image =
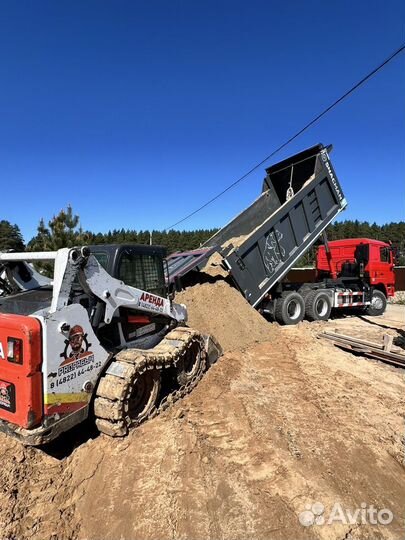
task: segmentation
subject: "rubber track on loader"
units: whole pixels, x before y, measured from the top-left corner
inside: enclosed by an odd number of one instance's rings
[[[131,349],[126,349],[116,354],[112,363],[105,374],[101,379],[97,390],[94,405],[94,410],[96,417],[96,425],[100,431],[110,436],[125,436],[129,429],[135,427],[146,419],[156,416],[170,404],[190,392],[201,378],[205,369],[206,362],[203,337],[195,330],[185,327],[178,327],[168,333],[162,341],[155,347],[149,350]],[[154,408],[147,417],[137,422],[128,418],[126,407],[126,398],[130,393],[137,375],[141,375],[147,370],[162,370],[177,366],[178,362],[182,359],[189,348],[195,343],[199,344],[202,356],[201,368],[192,380],[164,398],[158,408]]]

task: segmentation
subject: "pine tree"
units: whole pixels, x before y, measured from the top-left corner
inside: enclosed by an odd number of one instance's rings
[[[31,251],[54,251],[66,247],[71,247],[83,244],[85,234],[93,236],[91,233],[84,233],[80,227],[78,227],[79,221],[79,216],[73,214],[72,208],[69,204],[66,210],[63,209],[48,222],[48,227],[46,226],[43,218],[41,218],[37,229],[37,234],[29,243],[27,248]],[[34,266],[46,275],[51,276],[53,273],[53,263],[38,263]]]
[[[52,245],[51,234],[49,230],[46,226],[43,218],[41,218],[38,225],[37,230],[37,235],[31,239],[29,243],[28,242],[28,247],[29,251],[49,251],[52,249]]]
[[[13,250],[19,252],[24,251],[25,247],[24,243],[19,227],[16,225],[12,225],[9,221],[1,220],[0,223],[0,251],[6,251]]]

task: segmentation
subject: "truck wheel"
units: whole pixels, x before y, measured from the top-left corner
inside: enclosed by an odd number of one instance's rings
[[[307,294],[305,298],[305,313],[308,320],[312,321],[321,320],[325,321],[329,319],[332,307],[331,299],[329,295],[323,291],[319,290],[314,290]]]
[[[275,302],[275,319],[279,324],[288,325],[294,325],[303,320],[305,312],[305,307],[303,298],[299,293],[292,291],[281,294],[281,297],[277,298]]]
[[[366,314],[372,316],[380,316],[385,312],[387,304],[387,300],[385,294],[379,290],[374,289],[372,295],[371,303],[366,310]]]

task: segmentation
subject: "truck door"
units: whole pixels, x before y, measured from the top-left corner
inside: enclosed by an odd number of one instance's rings
[[[380,289],[388,296],[392,296],[395,291],[395,276],[393,270],[393,256],[391,247],[387,244],[382,244],[381,242],[370,243],[370,255],[369,262],[367,266],[367,276],[372,287]]]

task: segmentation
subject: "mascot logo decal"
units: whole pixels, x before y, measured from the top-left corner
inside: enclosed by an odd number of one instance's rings
[[[79,325],[75,325],[70,329],[68,339],[65,340],[65,348],[63,352],[60,356],[64,358],[58,370],[58,376],[68,373],[82,367],[86,366],[94,361],[94,354],[88,349],[92,346],[87,340],[87,334],[85,334],[83,328]]]

